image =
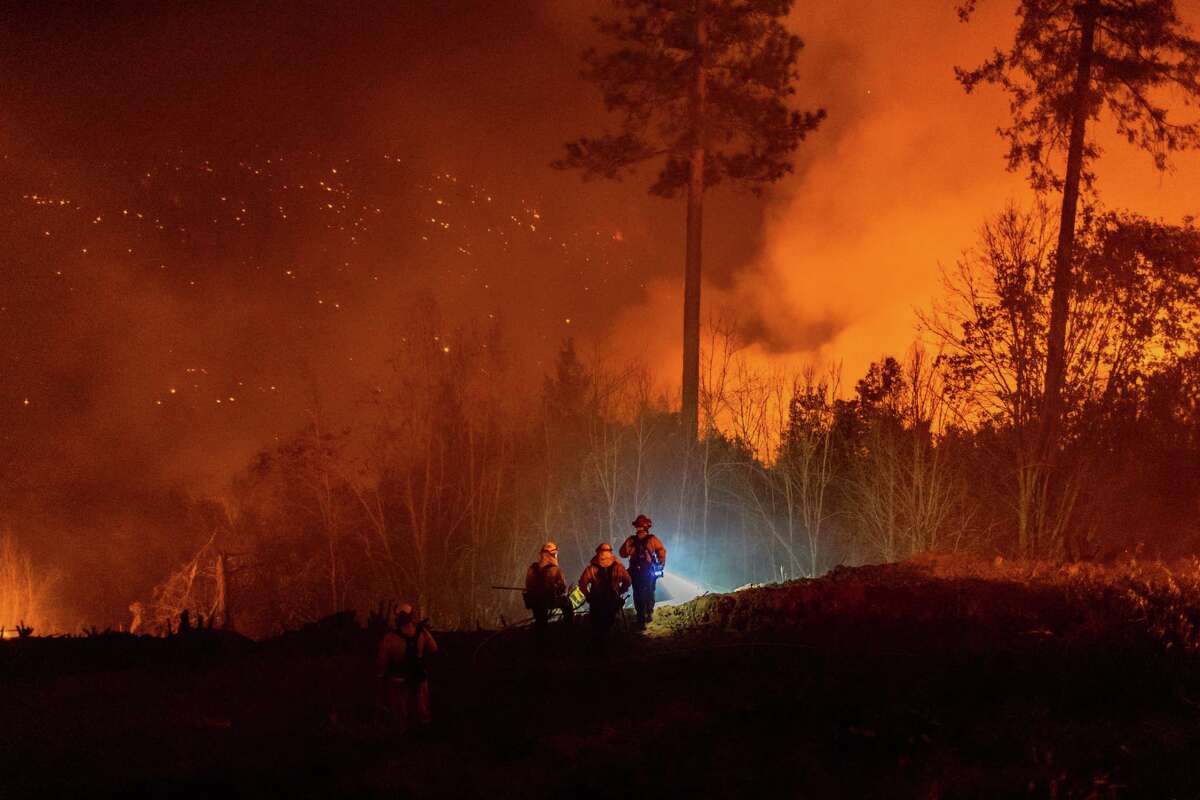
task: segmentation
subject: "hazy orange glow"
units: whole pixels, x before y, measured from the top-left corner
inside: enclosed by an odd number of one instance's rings
[[[336,418],[376,390],[400,322],[426,298],[440,305],[444,354],[455,356],[454,329],[501,327],[513,367],[534,393],[564,337],[575,336],[581,353],[644,362],[663,391],[678,390],[684,208],[647,195],[648,174],[613,183],[587,183],[548,168],[566,140],[603,125],[597,91],[578,77],[580,52],[595,41],[589,20],[600,1],[481,4],[455,0],[372,9],[280,3],[241,7],[92,8],[14,3],[0,10],[0,67],[7,76],[0,167],[9,190],[0,224],[12,252],[0,281],[0,404],[2,516],[40,563],[72,565],[69,608],[105,608],[121,622],[130,597],[181,555],[169,537],[171,504],[187,493],[220,493],[254,453],[299,427],[315,407]],[[944,0],[869,4],[816,0],[797,4],[794,25],[806,42],[796,103],[829,110],[828,120],[797,154],[795,173],[759,199],[722,187],[706,206],[705,314],[739,323],[754,363],[773,368],[842,362],[848,386],[874,358],[907,350],[915,336],[914,311],[939,294],[939,269],[972,244],[980,222],[1010,201],[1029,198],[1021,176],[1005,173],[995,127],[1005,119],[1006,101],[994,91],[965,96],[952,74],[954,64],[973,65],[1010,36],[1012,2],[985,2],[979,18],[963,26]],[[1103,202],[1174,221],[1196,211],[1200,156],[1185,154],[1172,174],[1158,175],[1147,156],[1105,139],[1108,152],[1098,167]],[[1200,23],[1200,0],[1185,0],[1184,12]]]
[[[798,96],[801,105],[827,104],[831,115],[826,127],[804,144],[797,174],[775,187],[762,226],[763,247],[726,284],[705,286],[708,316],[743,320],[758,337],[751,349],[758,364],[789,368],[800,362],[842,363],[850,383],[881,355],[902,353],[917,336],[913,309],[927,307],[940,291],[939,265],[950,265],[975,242],[979,224],[1011,200],[1028,204],[1032,197],[1022,176],[1004,170],[1004,145],[993,131],[1006,120],[1007,100],[997,91],[982,90],[968,97],[954,78],[952,65],[972,65],[1012,38],[1011,3],[982,3],[981,15],[968,25],[959,24],[946,3],[927,0],[884,12],[872,5],[831,2],[807,3],[794,14],[794,27],[807,41]],[[1110,208],[1128,208],[1173,222],[1199,212],[1200,154],[1183,154],[1167,174],[1155,171],[1149,156],[1125,144],[1105,121],[1097,128],[1104,155],[1097,166],[1100,201]],[[682,279],[664,275],[653,287],[647,306],[630,311],[629,320],[649,317],[682,325],[677,303]],[[667,380],[674,379],[680,351],[677,341],[656,340],[641,350]],[[1200,22],[1200,1],[1179,4],[1193,26]],[[722,211],[714,211],[711,224],[721,225]],[[708,268],[724,272],[710,257]]]

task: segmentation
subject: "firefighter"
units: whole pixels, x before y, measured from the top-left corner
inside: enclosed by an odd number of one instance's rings
[[[390,714],[392,723],[397,732],[403,733],[416,726],[424,727],[431,723],[430,687],[426,664],[428,658],[437,652],[438,646],[424,622],[415,621],[412,605],[402,604],[397,611],[395,621],[396,629],[386,634],[380,644],[377,661],[377,675],[384,684],[384,703]]]
[[[541,635],[547,630],[550,613],[553,609],[559,609],[565,625],[569,627],[573,620],[573,607],[567,596],[567,584],[558,563],[558,550],[555,542],[545,542],[539,554],[539,560],[529,566],[526,576],[524,596],[525,606],[533,612],[535,634]]]
[[[657,579],[662,576],[666,561],[666,550],[659,538],[649,532],[653,521],[645,515],[638,515],[632,524],[636,532],[627,538],[621,547],[619,552],[622,557],[629,559],[628,571],[631,577],[638,629],[644,629],[646,624],[652,620],[655,601],[655,588]]]
[[[630,575],[613,554],[612,546],[606,542],[597,547],[595,555],[580,577],[579,587],[588,603],[593,632],[601,640],[611,627],[617,615],[624,606],[625,594],[631,585]]]

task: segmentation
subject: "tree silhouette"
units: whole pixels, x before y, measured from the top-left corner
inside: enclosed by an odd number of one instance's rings
[[[1008,168],[1027,166],[1034,190],[1062,190],[1062,204],[1047,337],[1044,388],[1038,437],[1041,460],[1050,465],[1058,445],[1066,355],[1067,326],[1074,278],[1072,270],[1080,185],[1093,181],[1089,165],[1101,152],[1087,132],[1088,123],[1106,114],[1115,122],[1116,130],[1131,143],[1152,154],[1156,168],[1165,169],[1171,152],[1200,145],[1200,123],[1174,123],[1162,101],[1163,89],[1178,88],[1187,104],[1200,97],[1200,46],[1179,18],[1174,0],[1021,0],[1018,9],[1019,24],[1011,49],[996,53],[974,70],[955,69],[957,77],[968,93],[982,83],[997,84],[1010,95],[1011,124],[997,131],[1009,142]],[[960,19],[968,20],[978,1],[969,0],[958,7]],[[1052,165],[1056,157],[1066,152],[1066,172],[1061,178]]]
[[[555,168],[581,170],[585,178],[617,178],[621,172],[647,161],[661,160],[662,165],[650,192],[668,199],[687,189],[682,397],[682,422],[687,435],[694,438],[698,426],[700,293],[703,198],[706,189],[726,179],[746,184],[755,192],[791,171],[789,156],[826,115],[823,110],[798,112],[786,105],[797,76],[795,64],[804,43],[780,23],[792,7],[792,0],[613,0],[617,17],[595,20],[599,30],[613,40],[616,48],[604,53],[592,49],[584,54],[584,76],[600,85],[607,109],[624,115],[619,132],[568,142],[565,157],[552,163]]]
[[[1048,290],[1054,269],[1052,212],[1040,204],[1028,213],[1012,206],[983,225],[979,243],[945,277],[947,299],[932,315],[922,315],[923,329],[941,343],[940,365],[955,398],[960,423],[980,431],[990,427],[997,433],[997,466],[1012,457],[1011,467],[996,468],[991,479],[1010,486],[1019,554],[1034,557],[1078,555],[1080,542],[1070,537],[1088,527],[1073,519],[1087,505],[1077,499],[1114,475],[1112,464],[1136,447],[1149,447],[1139,402],[1150,378],[1194,350],[1200,315],[1200,233],[1191,223],[1175,227],[1122,211],[1088,215],[1077,234],[1074,250],[1079,275],[1072,297],[1062,395],[1061,447],[1054,486],[1047,486],[1037,447],[1039,400],[1043,395],[1046,330],[1051,313]],[[1132,414],[1134,434],[1115,441],[1112,429],[1123,414]]]

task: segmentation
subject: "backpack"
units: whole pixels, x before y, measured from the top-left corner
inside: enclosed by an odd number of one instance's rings
[[[634,542],[634,552],[630,559],[630,569],[640,571],[648,571],[653,569],[657,561],[657,555],[650,549],[651,535],[642,538],[635,535],[633,538]]]
[[[552,563],[542,565],[534,564],[530,566],[537,571],[537,585],[533,590],[522,593],[525,609],[533,609],[537,604],[554,600],[557,594],[550,585],[550,581],[547,577],[547,571],[551,568],[557,569],[557,565]]]
[[[547,563],[546,565],[539,567],[539,589],[546,597],[553,597],[556,593],[551,585],[551,580],[547,576],[548,571],[552,569],[557,570],[558,568],[557,564],[551,563]]]
[[[593,600],[600,603],[615,602],[618,595],[613,586],[613,575],[616,566],[615,562],[607,567],[595,566],[596,572],[592,592]]]
[[[401,673],[406,679],[417,681],[424,680],[427,676],[423,660],[419,650],[419,642],[424,630],[419,625],[416,633],[411,637],[398,632],[399,636],[406,642],[405,657]]]

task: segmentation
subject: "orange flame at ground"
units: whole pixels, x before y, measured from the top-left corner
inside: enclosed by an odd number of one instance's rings
[[[54,576],[46,572],[37,570],[30,556],[19,548],[11,534],[0,535],[0,626],[3,630],[0,638],[13,638],[19,635],[18,626],[29,627],[43,631],[51,626],[50,593],[54,583]]]

